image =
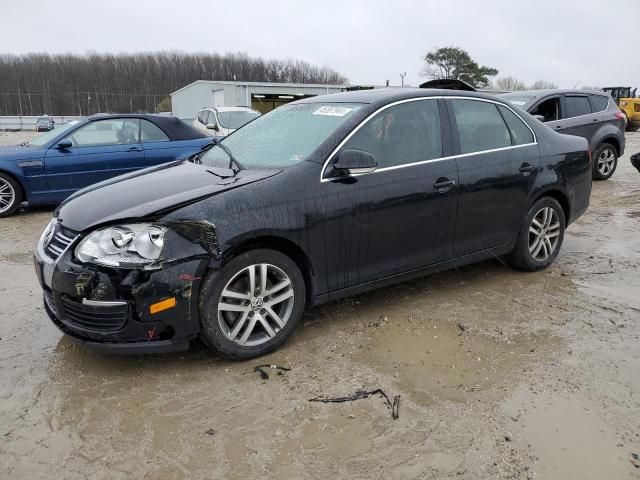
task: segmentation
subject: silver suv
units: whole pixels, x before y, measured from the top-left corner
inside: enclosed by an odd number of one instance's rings
[[[213,137],[222,137],[230,134],[247,123],[260,116],[260,112],[248,107],[209,107],[199,111],[196,118],[192,124],[195,128]]]
[[[597,180],[606,180],[612,176],[617,166],[617,160],[624,153],[625,143],[625,116],[618,108],[615,102],[608,93],[597,91],[548,89],[512,92],[501,96],[512,104],[522,108],[559,133],[581,136],[588,140],[593,160],[593,178]]]

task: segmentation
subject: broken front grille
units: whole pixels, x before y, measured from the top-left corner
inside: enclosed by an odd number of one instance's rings
[[[59,224],[54,224],[54,231],[49,241],[45,246],[45,252],[52,260],[56,261],[75,239],[77,236],[75,232],[64,228]]]
[[[63,295],[61,298],[62,302],[63,312],[60,317],[67,322],[81,328],[98,331],[110,331],[122,329],[128,317],[128,304],[114,305],[94,306],[76,302]]]

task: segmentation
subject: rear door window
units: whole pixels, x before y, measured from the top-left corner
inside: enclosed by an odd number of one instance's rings
[[[543,117],[543,122],[555,121],[560,119],[560,97],[552,97],[541,102],[530,111],[528,112],[532,115],[537,115]]]
[[[564,118],[571,118],[584,115],[592,114],[591,105],[587,96],[585,95],[566,95],[565,98],[565,113]]]
[[[593,111],[595,112],[599,112],[604,111],[608,107],[609,101],[609,97],[601,95],[591,95],[591,100],[593,107]]]
[[[495,103],[468,99],[470,100],[451,100],[458,131],[461,153],[471,153],[507,147],[511,146],[511,135]]]

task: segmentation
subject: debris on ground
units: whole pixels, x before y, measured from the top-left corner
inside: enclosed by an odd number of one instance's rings
[[[253,372],[258,372],[263,380],[269,379],[269,374],[264,370],[268,368],[271,369],[278,370],[277,374],[282,376],[283,372],[292,370],[290,368],[274,365],[270,365],[266,364],[264,365],[259,365],[254,368]]]
[[[212,428],[209,429],[205,432],[207,435],[212,436],[216,434],[216,431]]]
[[[354,401],[367,398],[374,395],[380,395],[384,400],[391,413],[393,419],[399,419],[400,394],[393,397],[393,401],[391,401],[386,393],[381,389],[376,389],[371,391],[361,390],[357,390],[354,395],[339,397],[318,397],[310,399],[309,402],[334,403],[340,403]]]

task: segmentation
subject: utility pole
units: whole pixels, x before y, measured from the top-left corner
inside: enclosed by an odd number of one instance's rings
[[[407,72],[405,72],[400,74],[401,78],[401,85],[403,88],[404,84],[404,80],[407,74]]]

